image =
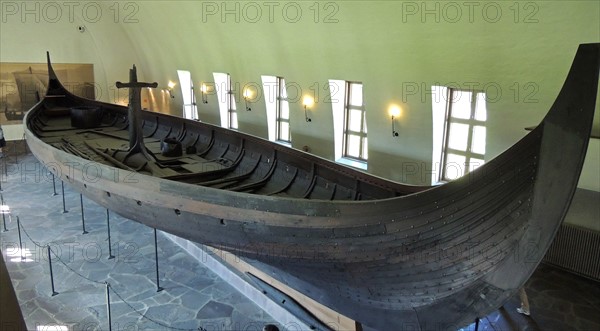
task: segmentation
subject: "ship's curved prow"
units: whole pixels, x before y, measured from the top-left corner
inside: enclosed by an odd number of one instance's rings
[[[575,58],[558,96],[541,124],[545,124],[551,122],[560,125],[564,128],[575,132],[582,137],[589,137],[591,129],[597,95],[597,90],[600,71],[600,43],[584,44],[580,45],[576,53]]]
[[[49,81],[46,96],[65,95],[70,94],[60,81],[52,65],[49,51],[47,51],[47,61]]]

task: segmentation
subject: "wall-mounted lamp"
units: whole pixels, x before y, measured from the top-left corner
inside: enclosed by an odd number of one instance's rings
[[[245,88],[247,89],[244,89],[243,96],[245,102],[246,110],[246,111],[250,111],[252,110],[250,106],[251,102],[250,99],[252,98],[253,94],[253,93],[249,88]]]
[[[168,82],[168,87],[167,91],[169,94],[171,98],[175,98],[175,97],[173,93],[173,89],[175,86],[177,84],[171,81]]]
[[[206,104],[208,103],[207,96],[207,87],[205,83],[202,83],[201,86],[201,95],[202,103]]]
[[[394,119],[400,116],[401,112],[401,108],[395,105],[391,105],[389,109],[389,112],[391,116],[392,126],[392,136],[394,137],[396,137],[400,134],[395,130],[395,126]]]
[[[304,96],[303,101],[304,110],[305,114],[305,118],[306,122],[310,122],[312,121],[310,117],[308,116],[308,112],[310,109],[314,104],[314,99],[310,96]]]

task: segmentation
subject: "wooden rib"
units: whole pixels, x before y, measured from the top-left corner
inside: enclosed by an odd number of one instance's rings
[[[182,127],[180,132],[179,133],[178,137],[175,139],[181,143],[187,134],[187,128],[185,122],[182,122]]]
[[[304,194],[303,193],[303,198],[308,198],[312,192],[316,183],[316,166],[313,162],[312,164],[311,171],[311,181]]]
[[[337,183],[333,183],[333,189],[331,193],[331,195],[329,199],[330,200],[334,200],[335,195],[337,188]]]
[[[218,175],[223,175],[233,171],[241,162],[245,154],[245,150],[242,149],[239,154],[237,158],[231,166],[225,168],[202,172],[186,174],[182,174],[164,177],[164,179],[174,180],[177,181],[191,183],[197,183],[197,179],[205,179],[206,177]]]
[[[202,157],[205,155],[213,148],[215,140],[215,134],[214,130],[211,130],[211,135],[209,143],[203,151],[198,151],[197,154],[198,155]],[[199,134],[197,140],[199,140],[200,136]],[[195,147],[195,144],[194,145]]]
[[[274,160],[269,170],[265,176],[257,181],[241,185],[234,187],[229,188],[228,190],[235,191],[243,191],[256,188],[262,186],[270,179],[274,172],[278,161]]]
[[[152,122],[150,123],[155,123],[155,125],[154,129],[150,134],[146,135],[144,135],[144,138],[148,138],[154,136],[159,127],[159,118],[156,116],[154,116],[155,122]],[[146,122],[150,122],[150,121],[148,120],[144,120],[144,124],[142,126],[142,133],[144,132],[143,128],[144,128]]]
[[[252,174],[257,168],[260,163],[261,158],[262,160],[262,155],[259,155],[259,157],[257,161],[249,172],[237,176],[231,177],[226,177],[219,179],[208,181],[201,182],[197,182],[196,184],[204,186],[210,186],[219,184],[226,183],[233,181],[239,181],[247,178],[251,176]]]
[[[265,193],[265,195],[275,195],[283,192],[287,190],[292,184],[296,178],[299,171],[296,167],[293,175],[289,182],[288,182],[280,189],[278,189],[269,193]]]

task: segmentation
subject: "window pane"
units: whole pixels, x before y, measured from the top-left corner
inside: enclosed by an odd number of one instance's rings
[[[281,84],[277,87],[281,89],[281,95],[279,95],[283,98],[287,98],[287,93],[285,85],[285,80],[282,78],[279,79],[279,84]]]
[[[467,151],[467,146],[469,125],[465,124],[457,123],[451,123],[450,126],[448,146],[450,148],[463,151]]]
[[[487,111],[486,106],[485,93],[477,93],[476,98],[475,119],[475,120],[482,121],[486,121],[487,117]]]
[[[469,166],[469,172],[474,170],[483,165],[485,162],[484,160],[473,158],[471,158]]]
[[[474,153],[485,155],[486,138],[486,128],[483,126],[474,126],[473,129],[473,133],[471,151]]]
[[[352,131],[359,132],[361,132],[362,125],[363,111],[361,110],[353,109],[349,109],[349,118],[348,129]]]
[[[362,84],[354,83],[350,83],[350,105],[357,106],[362,106],[363,104],[363,99]]]
[[[359,155],[360,149],[360,137],[355,135],[348,135],[347,144],[347,156],[349,156],[357,158],[361,155]]]
[[[363,140],[363,153],[362,158],[364,159],[368,159],[368,140],[369,139],[365,138]]]
[[[451,116],[455,118],[465,119],[469,119],[471,115],[471,97],[472,93],[468,91],[453,90],[451,96],[452,94],[452,101]]]
[[[280,104],[281,107],[280,112],[280,118],[287,119],[289,119],[289,105],[287,101],[283,101],[283,99]]]
[[[280,133],[279,140],[282,140],[289,141],[289,123],[285,122],[280,122]]]
[[[236,101],[234,92],[231,89],[231,85],[229,85],[229,89],[228,93],[229,97],[229,102],[230,102],[229,106],[231,110],[235,110],[237,109],[236,105]]]
[[[445,179],[449,180],[453,180],[463,176],[465,172],[465,163],[466,159],[465,156],[458,155],[450,153],[447,156],[447,160],[445,168]]]
[[[237,113],[234,111],[233,110],[230,114],[230,128],[236,129],[238,128],[238,124]]]

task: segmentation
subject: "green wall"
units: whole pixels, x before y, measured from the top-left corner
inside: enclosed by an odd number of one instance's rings
[[[77,3],[70,18],[62,1],[63,15],[57,20],[48,3],[40,2],[40,19],[37,23],[33,14],[22,15],[22,1],[2,1],[0,61],[41,62],[49,49],[55,62],[86,62],[95,64],[96,79],[104,92],[102,98],[109,101],[114,93],[114,81],[127,79],[127,69],[135,62],[142,79],[157,81],[163,89],[169,80],[177,82],[177,69],[190,70],[197,87],[200,81],[212,81],[212,72],[228,72],[241,87],[250,82],[260,83],[260,75],[277,75],[285,77],[287,83],[301,88],[304,95],[319,90],[317,103],[312,111],[313,122],[306,124],[300,102],[291,105],[294,147],[309,146],[312,153],[331,159],[334,154],[331,109],[327,101],[329,79],[363,81],[369,131],[369,173],[415,184],[429,184],[432,150],[431,97],[426,91],[434,84],[485,87],[489,96],[488,116],[487,159],[493,158],[526,134],[524,127],[537,124],[549,108],[562,84],[579,43],[600,42],[600,1],[542,1],[524,2],[502,1],[447,2],[439,1],[339,1],[325,2],[303,1],[273,2],[205,1],[157,1]],[[597,139],[592,139],[580,187],[600,192],[600,146]],[[263,137],[267,136],[264,100],[257,100],[251,112],[239,111],[240,130]],[[199,104],[200,119],[219,124],[216,95],[209,95],[209,105]],[[401,105],[404,114],[396,121],[400,136],[392,139],[388,107],[392,102]],[[169,112],[180,115],[181,94],[178,85]],[[82,34],[77,29],[81,24],[87,28]],[[99,18],[95,7],[99,4],[102,12]],[[14,13],[14,3],[20,10]],[[237,106],[243,110],[243,100]]]

